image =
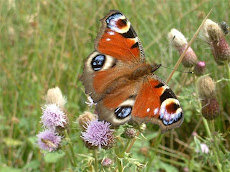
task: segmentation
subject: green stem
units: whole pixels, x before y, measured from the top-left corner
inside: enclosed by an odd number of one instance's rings
[[[68,132],[67,134],[67,130],[64,131],[64,132],[66,140],[67,140],[71,153],[72,157],[73,164],[76,168],[76,166],[75,156],[72,143],[70,138],[69,137]]]
[[[64,150],[72,165],[73,166],[75,166],[75,164],[68,150],[67,146],[64,146]]]
[[[220,163],[216,148],[215,146],[212,146],[212,148],[216,162],[217,167],[219,172],[222,172],[221,164]],[[202,118],[203,122],[207,133],[209,138],[214,140],[212,136],[210,130],[207,120],[203,117]]]
[[[209,122],[211,123],[210,124],[211,128],[210,126],[211,130],[212,134],[213,132],[214,145],[216,149],[217,153],[219,159],[221,159],[221,155],[219,146],[218,145],[216,135],[214,134],[215,132],[214,120],[213,120]],[[223,168],[224,170],[224,166],[223,164]]]
[[[228,78],[230,81],[230,69],[229,64],[227,59],[225,62],[225,66],[227,71]],[[228,90],[230,95],[230,85],[229,87],[230,84],[227,84]]]
[[[160,129],[159,128],[158,135],[157,142],[154,146],[154,147],[156,150],[161,142],[162,138],[162,134]],[[147,170],[145,171],[149,172],[151,167],[152,161],[154,160],[156,153],[154,152],[152,156],[151,156],[147,166]]]
[[[117,156],[117,161],[118,171],[121,172],[123,171],[123,166],[121,161]]]
[[[97,150],[96,148],[93,152],[95,160],[95,164],[94,162],[95,166],[93,167],[95,167],[95,171],[98,172],[98,157]]]

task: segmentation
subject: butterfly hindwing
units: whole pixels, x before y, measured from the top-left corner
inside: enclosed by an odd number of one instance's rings
[[[141,87],[136,99],[133,109],[132,114],[133,119],[140,122],[150,122],[159,125],[162,131],[163,132],[176,127],[179,127],[183,121],[183,112],[179,102],[176,96],[173,92],[160,78],[155,75],[150,76],[152,77],[148,76],[145,81]]]

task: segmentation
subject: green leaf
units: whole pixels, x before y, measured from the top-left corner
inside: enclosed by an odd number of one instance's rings
[[[26,164],[23,169],[25,170],[26,169],[31,169],[35,170],[39,168],[40,162],[37,160],[33,160],[35,161],[32,161]]]
[[[37,147],[37,136],[32,136],[27,139],[27,140],[32,147],[35,148]]]
[[[59,160],[63,158],[65,155],[66,154],[62,151],[58,151],[56,152],[50,152],[45,154],[45,162],[48,163],[55,163]]]
[[[20,169],[18,169],[6,166],[0,165],[0,172],[7,172],[5,171],[10,172],[22,172],[22,170]]]
[[[173,166],[168,164],[161,161],[159,161],[158,167],[159,169],[163,169],[167,172],[178,172],[177,168],[176,168]]]

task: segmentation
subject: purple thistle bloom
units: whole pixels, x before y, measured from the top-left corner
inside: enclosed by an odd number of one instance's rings
[[[42,107],[42,111],[43,115],[42,114],[41,120],[43,124],[43,126],[49,129],[55,129],[55,127],[59,127],[57,126],[64,128],[65,124],[67,124],[66,116],[64,112],[55,104],[50,104],[48,105],[44,105],[46,106]]]
[[[51,130],[46,130],[42,132],[41,132],[37,135],[38,139],[38,144],[40,148],[40,149],[45,150],[50,152],[54,151],[59,147],[61,140],[61,136],[58,135],[58,134]]]
[[[110,147],[114,142],[114,138],[113,133],[114,130],[110,129],[111,124],[107,122],[103,121],[98,121],[98,119],[95,119],[85,124],[88,125],[85,127],[86,131],[85,132],[81,132],[82,134],[82,138],[86,143],[92,145],[90,146],[95,146],[101,148],[101,147],[106,148]]]

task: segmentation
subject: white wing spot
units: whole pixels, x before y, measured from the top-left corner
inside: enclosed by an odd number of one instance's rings
[[[145,111],[148,112],[150,111],[150,108],[149,108]]]
[[[115,32],[109,31],[108,34],[111,35],[115,35]]]
[[[110,38],[106,38],[106,41],[110,41],[111,39]]]
[[[155,109],[154,110],[154,115],[156,115],[157,114],[159,109],[157,108]]]

